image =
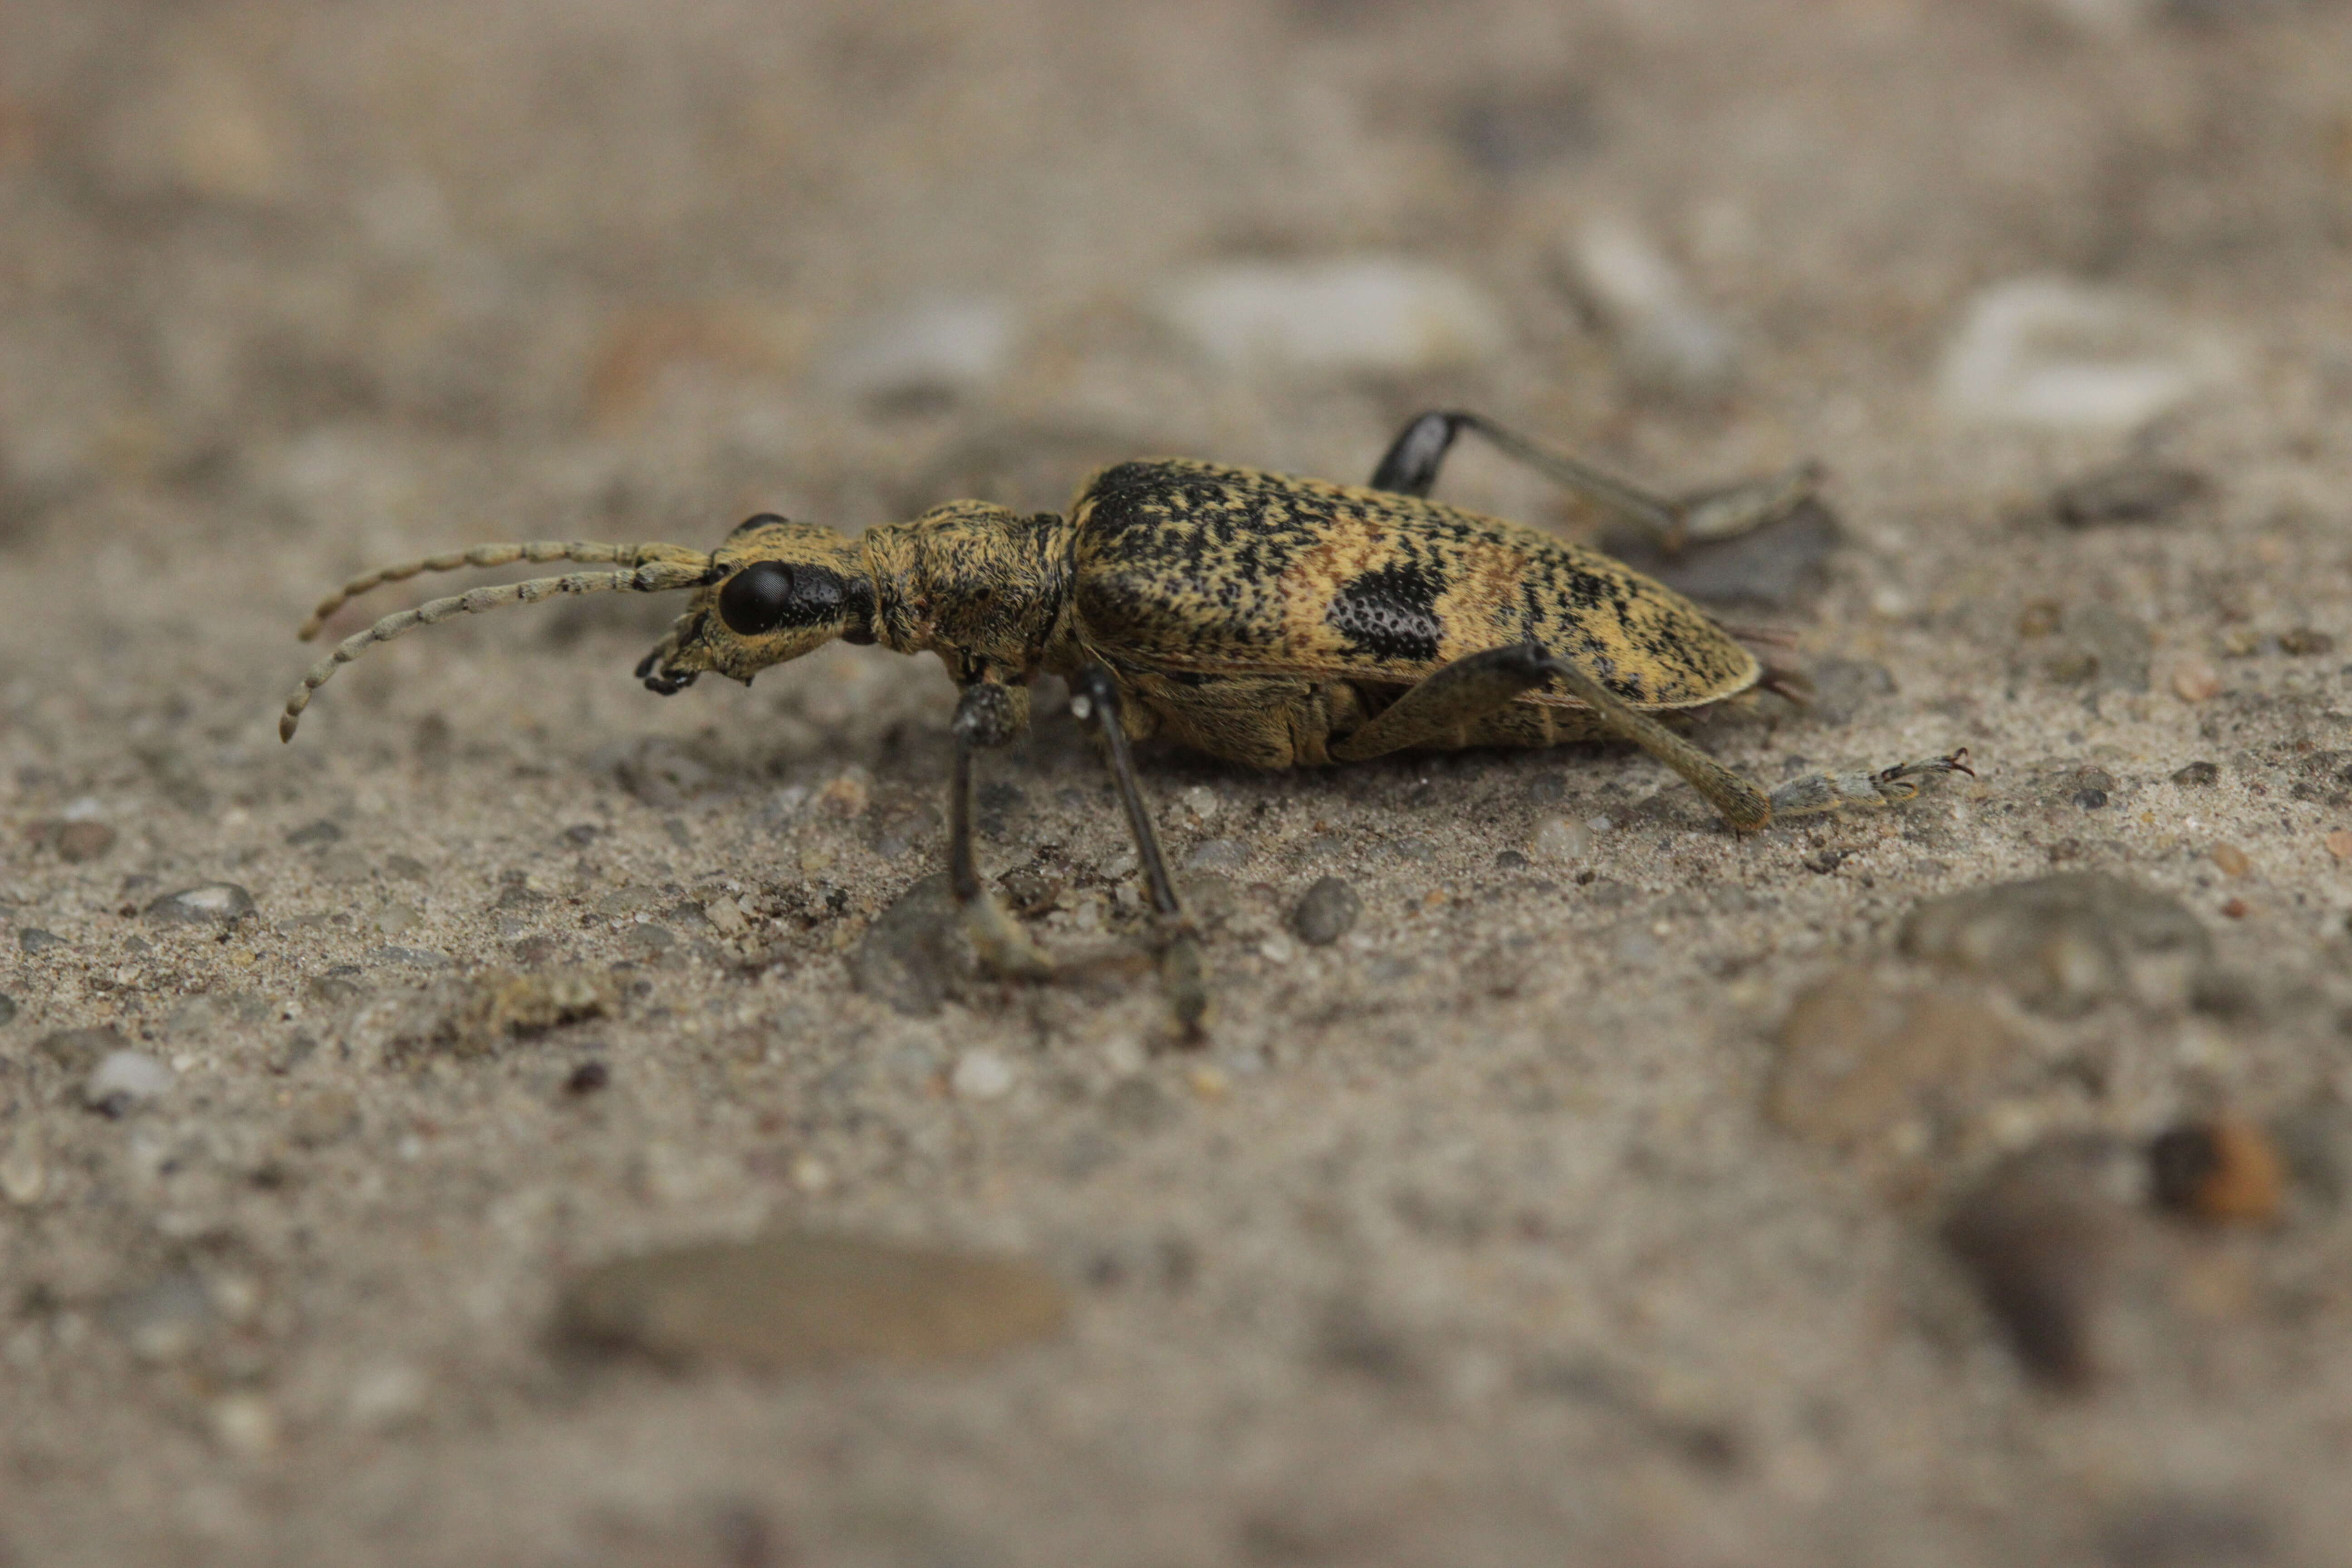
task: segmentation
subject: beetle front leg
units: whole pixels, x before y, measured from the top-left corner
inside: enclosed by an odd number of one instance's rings
[[[994,682],[976,681],[964,688],[950,728],[956,743],[950,805],[949,873],[951,890],[983,968],[1007,977],[1039,978],[1051,973],[1051,958],[1003,908],[980,878],[973,838],[973,758],[979,749],[1003,746],[1018,734],[1025,718],[1026,691]]]
[[[1092,720],[1097,726],[1127,818],[1163,944],[1160,959],[1162,982],[1171,1007],[1187,1039],[1196,1041],[1202,1036],[1209,1001],[1198,937],[1185,917],[1163,858],[1150,813],[1142,795],[1120,717],[1120,699],[1116,679],[1099,664],[1087,666],[1073,679],[1073,710],[1081,721]]]
[[[1916,799],[1922,786],[1918,781],[1932,774],[1958,773],[1975,777],[1966,747],[1954,752],[1900,764],[1874,773],[1859,772],[1832,775],[1815,773],[1800,777],[1774,791],[1770,798],[1774,817],[1781,818],[1838,810],[1851,806],[1874,809]]]

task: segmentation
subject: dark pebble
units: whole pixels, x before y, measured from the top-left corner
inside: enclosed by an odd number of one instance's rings
[[[583,1096],[602,1089],[608,1086],[610,1079],[609,1069],[604,1062],[593,1060],[578,1064],[569,1075],[564,1086],[567,1092],[575,1096]]]
[[[574,846],[584,847],[593,842],[603,831],[597,825],[583,823],[574,825],[564,829],[562,837]]]
[[[2109,797],[2105,790],[2095,788],[2085,788],[2077,792],[2073,798],[2075,805],[2085,811],[2094,811],[2105,808],[2109,803]]]
[[[718,1242],[671,1248],[605,1264],[577,1278],[562,1294],[556,1321],[560,1336],[584,1348],[634,1351],[673,1364],[721,1361],[770,1369],[798,1369],[870,1360],[911,1364],[970,1361],[1055,1334],[1067,1319],[1066,1294],[1055,1278],[1027,1262],[840,1236],[788,1233],[744,1242]]]
[[[2187,787],[2199,787],[2209,786],[2218,782],[2220,771],[2216,763],[2207,761],[2197,761],[2187,764],[2170,774],[2171,783]]]
[[[2279,635],[2278,642],[2281,652],[2291,657],[2316,656],[2331,653],[2336,649],[2336,640],[2331,635],[2308,627],[2296,627]]]
[[[4,993],[0,993],[0,1026],[4,1026],[13,1021],[17,1012],[17,1005],[13,997]]]
[[[47,930],[27,927],[21,930],[18,935],[18,944],[21,951],[28,955],[69,946],[67,940]]]
[[[2125,1238],[2128,1216],[2106,1193],[2108,1172],[2120,1151],[2102,1139],[2063,1139],[2039,1145],[2009,1160],[1958,1202],[1943,1226],[1943,1240],[1971,1278],[2027,1373],[2046,1384],[2073,1392],[2089,1386],[2099,1370],[2095,1331]]]
[[[1494,864],[1498,870],[1516,870],[1525,868],[1531,864],[1528,857],[1517,849],[1505,849],[1496,855]]]
[[[342,840],[344,834],[339,825],[329,819],[321,818],[297,828],[286,836],[285,841],[289,847],[302,847],[332,844]]]
[[[2204,476],[2189,468],[2133,459],[2095,470],[2058,488],[2053,496],[2053,510],[2066,526],[2080,528],[2106,523],[2142,523],[2166,521],[2209,490]]]
[[[150,902],[144,912],[148,918],[185,923],[227,925],[256,912],[256,903],[247,890],[233,883],[210,883],[175,891]]]
[[[1311,945],[1323,946],[1334,942],[1352,930],[1362,910],[1362,900],[1349,882],[1337,877],[1322,877],[1308,888],[1293,911],[1290,923],[1300,940]]]
[[[2147,1148],[2151,1193],[2160,1206],[2201,1219],[2262,1225],[2276,1219],[2283,1199],[2287,1168],[2275,1144],[2261,1128],[2232,1117],[2179,1124],[2158,1135]]]

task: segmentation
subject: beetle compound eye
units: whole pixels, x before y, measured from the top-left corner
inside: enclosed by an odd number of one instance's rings
[[[730,630],[741,636],[755,636],[771,631],[784,621],[792,609],[794,595],[793,569],[779,562],[757,562],[734,576],[720,590],[718,602],[720,617]]]

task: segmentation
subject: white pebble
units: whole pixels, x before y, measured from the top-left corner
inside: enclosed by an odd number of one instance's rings
[[[1221,803],[1214,791],[1203,785],[1194,785],[1184,790],[1180,797],[1186,807],[1204,822],[1213,819],[1217,814]]]
[[[1589,847],[1592,830],[1584,824],[1556,816],[1540,820],[1530,837],[1529,850],[1537,858],[1558,861],[1569,861],[1581,857]]]
[[[1616,219],[1595,219],[1578,231],[1566,247],[1566,259],[1581,291],[1614,342],[1622,369],[1637,384],[1690,398],[1717,395],[1727,390],[1737,373],[1737,345],[1728,329],[1696,301],[1681,273],[1642,231]]]
[[[1174,281],[1153,302],[1160,319],[1204,356],[1234,370],[1262,366],[1342,373],[1402,373],[1475,362],[1499,353],[1509,339],[1502,315],[1485,293],[1463,277],[1438,267],[1391,257],[1365,256],[1308,262],[1244,261],[1208,268]]]
[[[2056,430],[2121,431],[2138,426],[2178,406],[2227,374],[2231,355],[2214,338],[2188,331],[2158,309],[2127,295],[2059,277],[2031,277],[1982,289],[1970,302],[1941,363],[1941,394],[1948,409],[1959,417],[1984,423]]]
[[[92,1108],[114,1111],[159,1099],[172,1089],[176,1077],[169,1067],[147,1055],[127,1049],[110,1052],[92,1071],[83,1089],[84,1102]]]
[[[829,366],[831,381],[854,395],[881,398],[962,392],[996,380],[1009,366],[1018,330],[1013,311],[1002,301],[978,299],[935,299],[912,304],[898,313],[869,323],[837,350]]]
[[[1010,1091],[1014,1080],[1013,1068],[997,1052],[982,1048],[965,1052],[959,1058],[950,1076],[950,1088],[961,1098],[981,1101],[999,1098]]]
[[[1297,955],[1297,946],[1290,937],[1279,932],[1266,936],[1259,944],[1259,952],[1268,962],[1277,964],[1286,964]]]

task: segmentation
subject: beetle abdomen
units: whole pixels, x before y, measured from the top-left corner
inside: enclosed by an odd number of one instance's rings
[[[1605,555],[1497,520],[1402,495],[1186,459],[1121,463],[1091,479],[1074,504],[1076,611],[1083,641],[1115,661],[1139,668],[1295,674],[1413,683],[1458,658],[1532,638],[1581,665],[1628,701],[1647,708],[1685,708],[1720,700],[1752,687],[1761,673],[1758,660],[1690,602]],[[1542,692],[1528,699],[1573,706],[1572,700]]]

